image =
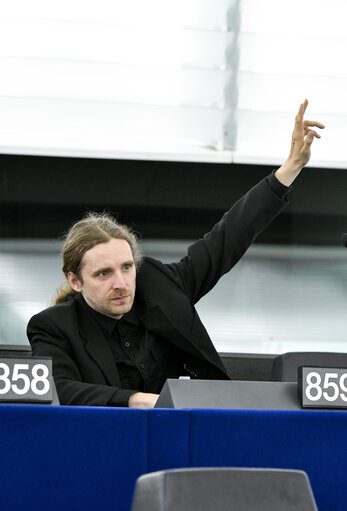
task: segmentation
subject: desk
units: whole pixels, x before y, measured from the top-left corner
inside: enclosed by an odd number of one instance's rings
[[[347,413],[343,411],[173,410],[137,410],[94,407],[66,407],[19,405],[0,405],[0,510],[13,511],[129,511],[136,478],[143,473],[167,468],[209,466],[258,467],[303,469],[308,473],[319,511],[343,510],[347,508]]]

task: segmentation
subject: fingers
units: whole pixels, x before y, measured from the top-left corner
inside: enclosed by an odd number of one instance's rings
[[[311,145],[315,136],[318,138],[320,138],[320,135],[316,134],[314,130],[308,130],[307,135],[305,138],[304,145],[305,146],[306,144]]]
[[[297,128],[301,128],[302,123],[305,129],[309,126],[313,127],[317,127],[321,129],[325,129],[325,125],[317,121],[303,120],[304,115],[308,105],[308,101],[306,98],[305,100],[300,106],[297,114],[295,120],[295,127]]]
[[[304,158],[305,162],[304,164],[306,164],[310,157],[310,150],[314,137],[314,135],[312,131],[309,131],[306,137],[305,138],[303,146],[301,149],[301,153]]]
[[[323,129],[325,128],[325,125],[316,121],[313,121],[305,120],[303,124],[304,124],[304,128],[307,128],[309,126],[314,126]]]
[[[306,98],[302,104],[301,104],[299,108],[298,115],[301,115],[303,117],[304,114],[307,108],[308,104],[308,100]]]
[[[314,128],[324,129],[325,125],[317,121],[303,120],[304,114],[308,105],[308,100],[306,99],[300,106],[297,114],[295,120],[295,125],[293,135],[295,139],[299,140],[303,140],[304,136],[307,136],[310,131],[312,133],[313,137],[317,138],[321,138],[318,132],[309,128],[316,127]]]
[[[297,114],[295,120],[295,129],[300,129],[302,125],[303,121],[304,114],[306,110],[308,104],[308,100],[306,98],[305,100],[300,106]]]
[[[323,124],[316,121],[311,121],[305,120],[303,123],[304,130],[304,134],[306,135],[310,132],[312,132],[314,136],[314,137],[318,138],[322,138],[321,137],[316,130],[309,129],[309,127],[316,127],[322,129],[326,128],[325,127]]]
[[[314,130],[310,129],[304,128],[304,133],[306,137],[309,133],[312,133],[314,137],[319,138],[317,139],[321,138],[320,134]]]
[[[317,127],[321,129],[323,129],[326,127],[323,124],[316,121],[313,121],[305,120],[303,123],[305,137],[309,132],[313,133],[313,136],[317,138],[321,138],[320,134],[315,130],[309,129],[309,127]]]
[[[300,165],[302,167],[306,165],[310,159],[311,153],[311,147],[314,137],[313,131],[309,131],[307,135],[304,140],[303,144],[299,152],[300,156],[299,155]]]

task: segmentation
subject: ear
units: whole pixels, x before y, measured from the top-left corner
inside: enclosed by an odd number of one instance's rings
[[[72,272],[68,272],[67,277],[67,279],[72,289],[77,292],[81,292],[82,290],[82,284],[81,280],[77,277],[77,275]]]

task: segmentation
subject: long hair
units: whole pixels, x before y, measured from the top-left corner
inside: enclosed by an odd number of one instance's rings
[[[113,238],[127,241],[131,249],[136,268],[138,269],[142,260],[142,254],[138,244],[138,240],[136,236],[129,227],[118,223],[110,214],[104,212],[102,213],[91,212],[77,222],[75,222],[65,236],[62,253],[63,264],[62,269],[66,278],[69,272],[73,273],[79,278],[81,278],[82,261],[84,253],[99,244],[107,242]],[[64,302],[68,296],[76,294],[67,281],[58,288],[55,304]]]

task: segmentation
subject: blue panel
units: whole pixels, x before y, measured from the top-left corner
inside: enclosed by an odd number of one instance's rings
[[[224,466],[247,467],[282,468],[302,469],[308,473],[319,511],[328,511],[346,508],[347,496],[347,413],[343,411],[297,411],[213,410],[191,410],[191,466]]]
[[[147,471],[150,472],[158,470],[183,467],[187,467],[189,462],[189,412],[181,410],[154,409],[148,411],[148,464]]]
[[[147,421],[146,412],[139,410],[79,407],[60,407],[13,405],[0,405],[0,471],[0,509],[15,511],[81,511],[129,511],[135,481],[138,476],[146,471],[147,461]]]

